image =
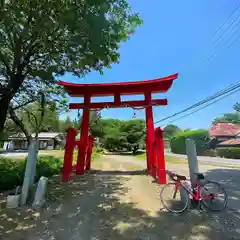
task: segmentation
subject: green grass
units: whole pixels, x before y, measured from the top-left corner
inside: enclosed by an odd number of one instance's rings
[[[187,161],[185,159],[173,156],[169,156],[165,155],[165,159],[167,163],[180,163],[187,164]],[[140,160],[145,160],[146,158],[146,154],[144,153],[140,154],[135,156],[135,157]]]

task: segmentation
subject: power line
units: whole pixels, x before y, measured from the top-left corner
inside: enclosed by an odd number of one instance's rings
[[[240,39],[240,34],[228,47],[228,49],[233,45]]]
[[[167,117],[161,119],[155,122],[154,124],[156,124],[160,122],[164,121],[171,118],[190,110],[202,105],[217,98],[230,92],[235,90],[236,89],[240,87],[240,82],[239,82],[235,84],[232,84],[216,93],[215,94],[208,97],[203,100],[200,101],[182,110]]]
[[[216,35],[226,24],[232,17],[236,11],[240,8],[240,2],[236,7],[231,13],[225,21],[215,32],[212,37],[213,40]],[[232,23],[226,28],[228,29],[223,30],[220,36],[214,41],[213,45],[213,47],[224,34],[237,20],[240,16],[238,16],[238,17],[234,19]],[[204,61],[205,60],[209,61],[210,60],[215,56],[218,51],[216,50],[215,52],[210,54],[210,56],[202,55],[203,56],[199,57],[200,61]],[[193,62],[193,60],[190,60],[187,65],[188,66],[192,64]],[[234,28],[232,30],[236,28],[240,21],[234,26]],[[225,40],[221,41],[224,42],[224,41]],[[230,38],[232,35],[231,33],[231,35]],[[216,47],[218,44],[215,46]]]
[[[169,122],[168,123],[161,126],[161,127],[164,126],[165,126],[173,122],[177,121],[181,119],[189,116],[209,106],[231,95],[232,95],[237,92],[240,91],[240,89],[236,89],[235,91],[231,92],[226,95],[221,97],[214,101],[201,107],[202,108],[199,108],[196,110],[182,116]]]
[[[237,20],[238,19],[240,18],[240,14],[238,17],[234,19],[232,23],[229,25],[228,26],[223,32],[222,30],[222,32],[219,36],[214,42],[213,45],[217,43],[220,38],[224,35],[224,32],[225,34],[228,30]]]
[[[213,37],[214,38],[219,30],[221,30],[228,21],[239,8],[240,6],[240,4],[238,4],[234,10],[233,10],[229,16],[221,26],[214,32]]]

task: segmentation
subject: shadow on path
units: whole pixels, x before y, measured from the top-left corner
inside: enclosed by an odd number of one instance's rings
[[[126,171],[116,170],[92,170],[91,172],[92,174],[103,175],[124,175],[129,176],[133,175],[131,176],[138,175],[149,175],[147,169],[143,169],[145,170],[136,170],[128,171],[124,170]]]
[[[189,240],[200,239],[204,240],[211,239],[240,239],[239,230],[240,222],[238,218],[228,211],[216,214],[196,211],[189,211],[180,215],[175,215],[159,210],[155,215],[151,215],[146,210],[137,208],[135,200],[123,201],[120,196],[126,195],[131,189],[129,183],[132,178],[137,178],[136,180],[147,177],[131,174],[127,174],[117,171],[101,171],[97,170],[80,177],[76,175],[71,183],[58,184],[59,178],[51,179],[49,189],[48,204],[44,209],[34,212],[29,209],[24,209],[20,211],[11,210],[4,210],[0,211],[0,239],[16,240],[25,239],[34,240],[38,239],[43,240],[48,239],[67,240],[88,240],[92,239],[99,240],[146,240],[173,239],[177,240],[184,239]],[[232,186],[235,196],[237,196],[237,189],[234,190],[238,183],[233,183],[226,178],[226,184]],[[142,194],[146,194],[146,186],[143,180],[142,189]],[[209,176],[219,173],[214,172],[209,172]],[[227,174],[222,171],[222,175]]]

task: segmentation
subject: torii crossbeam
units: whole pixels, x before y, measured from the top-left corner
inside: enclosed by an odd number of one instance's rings
[[[147,167],[149,171],[149,174],[153,176],[155,159],[156,157],[154,153],[154,135],[155,137],[154,128],[153,115],[152,106],[163,106],[168,104],[167,99],[160,99],[152,100],[152,93],[163,93],[168,91],[174,80],[178,78],[178,73],[165,77],[152,80],[131,82],[108,83],[100,84],[78,84],[59,81],[59,83],[71,97],[84,97],[84,103],[70,103],[69,108],[72,109],[83,109],[83,116],[82,120],[81,133],[77,163],[76,168],[76,174],[83,174],[85,169],[87,155],[88,137],[89,127],[90,109],[114,108],[121,107],[142,107],[146,109],[146,124],[147,134],[146,139]],[[126,95],[139,95],[144,94],[145,99],[138,101],[121,101],[121,96]],[[114,102],[91,102],[91,97],[96,97],[99,96],[114,96]],[[68,159],[69,154],[65,154],[63,170],[66,175],[70,175],[70,166],[67,162],[72,161]],[[66,147],[66,151],[69,152],[69,149]],[[73,144],[70,145],[72,149]],[[69,139],[73,139],[70,136]],[[65,146],[68,146],[67,142]]]

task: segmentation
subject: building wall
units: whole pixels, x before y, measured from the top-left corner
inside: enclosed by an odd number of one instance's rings
[[[28,146],[28,142],[25,140],[12,140],[9,144],[9,148],[7,149],[12,150],[27,150]],[[55,143],[54,139],[51,139],[47,140],[39,140],[39,149],[42,150],[51,150],[55,148]]]

